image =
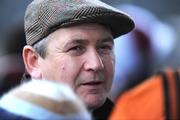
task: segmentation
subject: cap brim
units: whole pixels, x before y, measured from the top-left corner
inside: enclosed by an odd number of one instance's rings
[[[72,19],[68,21],[68,20],[63,23],[60,23],[62,24],[58,27],[66,27],[70,26],[75,25],[86,23],[97,23],[105,25],[109,27],[110,27],[111,30],[114,38],[116,38],[129,32],[135,27],[135,25],[132,19],[128,16],[123,14],[107,13],[108,14],[103,14],[95,16],[87,16],[76,19]]]

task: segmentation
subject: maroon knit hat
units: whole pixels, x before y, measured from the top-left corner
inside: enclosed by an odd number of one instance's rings
[[[98,0],[33,0],[33,2],[29,4],[26,11],[24,21],[25,19],[25,27],[26,41],[28,45],[33,45],[40,40],[47,36],[51,33],[59,28],[85,23],[97,23],[102,24],[108,26],[111,30],[114,37],[115,38],[119,36],[127,33],[131,31],[134,27],[134,23],[132,19],[127,15],[121,11],[118,10]]]

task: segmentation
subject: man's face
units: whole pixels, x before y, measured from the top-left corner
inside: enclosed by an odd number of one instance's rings
[[[85,24],[81,25],[59,29],[48,36],[49,41],[47,45],[47,54],[45,58],[40,58],[39,63],[39,67],[41,71],[42,77],[43,78],[60,82],[64,82],[70,85],[78,96],[80,97],[89,109],[94,109],[102,105],[106,99],[107,95],[110,90],[114,73],[114,58],[113,47],[114,45],[112,36],[110,30],[103,26],[98,24]]]

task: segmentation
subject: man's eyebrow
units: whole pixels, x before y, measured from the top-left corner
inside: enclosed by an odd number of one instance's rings
[[[68,46],[75,44],[87,44],[87,41],[83,39],[73,39],[69,41],[65,44],[65,47]]]
[[[89,41],[85,39],[80,39],[82,38],[78,39],[80,38],[75,39],[77,38],[73,39],[69,41],[66,43],[65,43],[64,47],[66,47],[76,44],[88,44]],[[114,46],[114,41],[112,37],[104,37],[106,38],[99,39],[98,42],[98,43],[102,44],[101,43],[109,42],[113,44]]]
[[[73,39],[68,42],[69,43],[83,43],[85,41],[82,39]]]

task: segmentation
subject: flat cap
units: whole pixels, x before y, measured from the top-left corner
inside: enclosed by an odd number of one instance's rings
[[[26,10],[24,21],[25,23],[25,27],[26,41],[28,45],[33,45],[47,36],[54,31],[62,27],[66,27],[85,23],[97,23],[102,24],[108,26],[111,30],[114,38],[127,33],[131,31],[134,27],[134,23],[132,19],[126,14],[98,0],[33,0],[28,6]]]

